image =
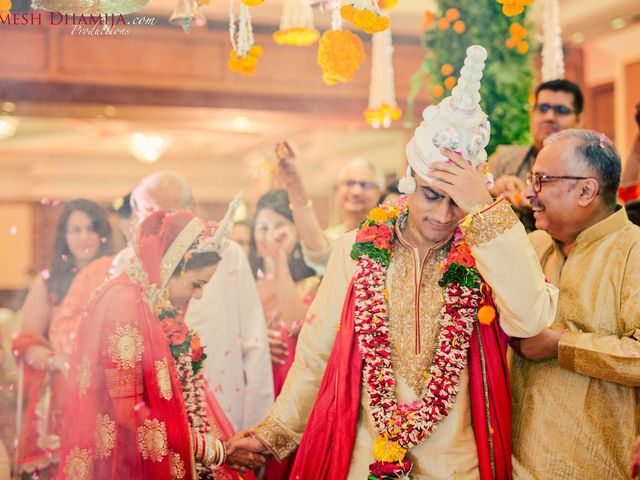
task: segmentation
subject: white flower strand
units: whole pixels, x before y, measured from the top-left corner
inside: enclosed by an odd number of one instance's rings
[[[254,39],[249,8],[248,6],[241,2],[240,1],[239,12],[240,17],[239,21],[237,54],[242,57],[246,56],[254,43]]]
[[[544,6],[543,25],[543,46],[541,54],[542,58],[541,80],[544,82],[564,78],[564,65],[560,19],[558,0],[545,0]]]
[[[339,0],[333,0],[331,6],[331,27],[334,31],[338,30],[342,30],[342,17],[340,13],[340,7],[341,5]]]
[[[230,0],[229,5],[229,33],[230,41],[233,51],[237,52],[236,39],[236,25],[234,13],[234,0]]]

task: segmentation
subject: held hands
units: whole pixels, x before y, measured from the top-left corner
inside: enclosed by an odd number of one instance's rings
[[[429,185],[449,195],[457,206],[466,213],[470,213],[486,204],[490,204],[493,200],[486,185],[486,180],[484,174],[484,163],[475,168],[459,155],[449,150],[442,149],[441,153],[449,158],[449,162],[438,162],[431,164],[427,171],[427,175],[435,180]]]
[[[552,328],[547,328],[537,335],[530,338],[510,338],[509,343],[514,350],[521,356],[529,360],[536,361],[541,361],[557,357],[558,353],[558,345],[563,332],[560,330]]]
[[[225,444],[227,454],[226,459],[226,464],[232,469],[242,473],[261,468],[263,467],[269,454],[268,450],[259,440],[255,438],[251,432],[238,432],[226,441]]]

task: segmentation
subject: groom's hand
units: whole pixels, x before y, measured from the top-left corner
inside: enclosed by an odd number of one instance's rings
[[[264,466],[267,457],[269,453],[266,447],[249,432],[239,432],[226,441],[225,445],[227,455],[225,463],[232,469],[241,473],[245,473],[250,470],[258,469]]]
[[[441,153],[448,158],[449,162],[434,162],[428,168],[426,174],[434,180],[429,185],[449,195],[456,205],[466,213],[471,213],[485,205],[491,204],[493,200],[488,190],[483,172],[484,163],[475,168],[458,154],[450,150],[442,149]]]

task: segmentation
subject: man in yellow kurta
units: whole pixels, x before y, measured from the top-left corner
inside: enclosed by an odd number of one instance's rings
[[[515,479],[616,479],[629,477],[631,444],[639,433],[640,411],[638,400],[640,381],[640,229],[629,221],[624,210],[616,205],[616,192],[620,177],[620,159],[613,145],[605,136],[586,130],[566,130],[549,138],[537,158],[527,192],[535,214],[537,231],[530,235],[547,278],[560,288],[558,314],[553,326],[536,337],[511,343],[521,354],[515,356],[511,371],[513,394],[513,471]]]
[[[511,474],[510,425],[510,399],[504,352],[504,334],[531,337],[547,327],[555,319],[557,290],[545,280],[523,227],[505,200],[493,202],[482,173],[481,142],[489,140],[486,118],[477,105],[479,81],[474,65],[464,64],[472,79],[462,78],[449,103],[429,108],[407,148],[409,168],[399,187],[407,194],[406,206],[374,208],[359,229],[338,239],[324,278],[299,338],[295,360],[281,393],[266,419],[253,431],[253,437],[241,438],[235,446],[259,452],[268,451],[280,460],[299,448],[291,478],[310,480],[365,479],[371,474],[378,478],[406,478],[408,470],[415,480],[508,478]],[[460,123],[460,137],[475,139],[473,146],[460,141],[456,145],[467,157],[448,151],[433,146],[434,135],[452,132],[448,121],[460,111],[466,112]],[[483,279],[482,287],[470,280],[473,264]],[[483,50],[471,46],[467,57],[482,57]],[[468,301],[473,290],[478,294],[472,302]]]

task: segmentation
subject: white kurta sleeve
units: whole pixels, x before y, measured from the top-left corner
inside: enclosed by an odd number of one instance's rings
[[[525,338],[534,336],[552,324],[556,316],[558,304],[558,289],[546,281],[536,254],[524,228],[506,200],[499,200],[484,211],[472,216],[470,223],[461,225],[465,241],[471,248],[478,270],[493,291],[493,296],[499,311],[501,327],[507,335]]]
[[[283,459],[296,449],[315,401],[336,336],[344,300],[350,280],[355,270],[355,263],[350,257],[350,251],[355,239],[355,231],[343,236],[337,241],[329,261],[326,274],[320,286],[316,297],[308,312],[298,340],[294,362],[289,372],[281,393],[267,417],[254,431],[255,435],[267,446],[277,459]]]

